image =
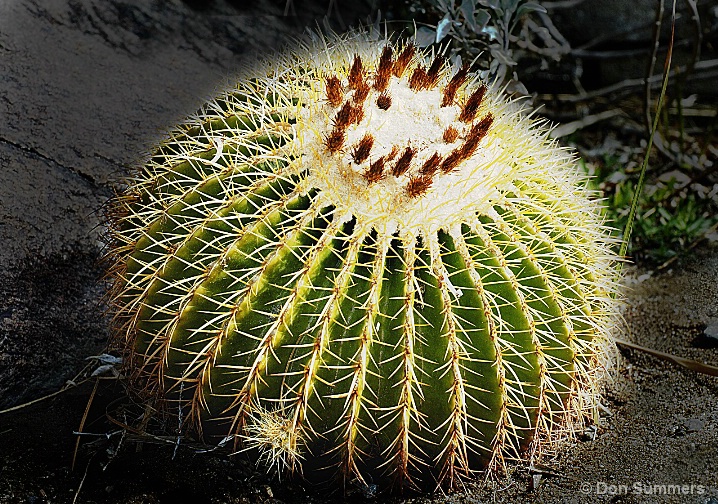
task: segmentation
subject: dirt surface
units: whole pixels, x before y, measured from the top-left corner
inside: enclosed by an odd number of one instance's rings
[[[99,365],[87,358],[102,352],[107,336],[100,266],[101,207],[119,180],[167,128],[198,107],[246,57],[278,45],[313,17],[322,18],[328,2],[304,3],[300,19],[282,17],[283,2],[256,2],[250,10],[241,2],[158,2],[81,0],[45,2],[0,1],[0,254],[0,409],[16,406],[56,390],[88,364]],[[700,375],[638,352],[625,350],[608,387],[604,411],[597,427],[546,460],[538,472],[519,467],[508,480],[452,494],[405,498],[372,495],[371,489],[350,488],[346,497],[307,490],[295,483],[275,481],[237,457],[201,452],[196,446],[169,438],[141,439],[112,421],[132,423],[143,411],[127,399],[120,383],[110,378],[87,381],[54,397],[0,415],[0,503],[210,503],[447,502],[466,503],[489,502],[680,502],[718,504],[718,378]],[[718,247],[707,243],[660,275],[639,268],[629,271],[626,307],[627,339],[656,349],[718,366],[718,350],[706,333],[718,320]],[[74,467],[75,435],[92,397]],[[344,21],[362,13],[343,11]]]

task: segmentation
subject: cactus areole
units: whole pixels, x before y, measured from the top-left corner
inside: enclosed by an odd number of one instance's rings
[[[183,427],[210,442],[224,442],[281,472],[314,481],[340,481],[424,490],[453,486],[463,477],[500,470],[508,460],[532,459],[577,428],[594,409],[611,322],[614,261],[609,234],[571,154],[549,139],[547,129],[464,68],[454,68],[440,55],[356,33],[342,37],[324,38],[256,64],[235,85],[173,131],[114,201],[110,226],[115,342],[124,351],[130,385],[142,398],[161,401],[168,413],[180,416]]]

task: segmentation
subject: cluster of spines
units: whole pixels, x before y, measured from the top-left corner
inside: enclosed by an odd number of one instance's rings
[[[325,139],[325,147],[330,154],[340,153],[344,146],[347,128],[353,124],[359,124],[363,116],[363,103],[369,92],[369,76],[360,56],[356,54],[348,73],[348,88],[354,92],[351,100],[343,101],[342,81],[334,74],[326,78],[326,96],[328,104],[338,109],[332,122],[332,129]],[[443,158],[435,153],[424,162],[416,174],[411,175],[404,191],[411,199],[426,193],[431,186],[436,172],[448,173],[454,170],[464,161],[471,157],[491,126],[494,117],[489,113],[477,123],[472,125],[463,142]],[[385,46],[380,57],[371,86],[380,93],[375,102],[380,110],[388,110],[392,104],[392,99],[387,89],[392,75],[400,78],[412,62],[416,52],[415,46],[408,44],[395,60],[391,46]],[[443,56],[436,54],[427,71],[420,63],[416,64],[408,80],[410,89],[417,91],[430,89],[436,86],[446,63]],[[486,86],[480,85],[468,97],[461,107],[458,120],[470,125],[476,117],[486,92]],[[442,89],[442,108],[454,104],[457,91],[468,81],[468,66],[463,65]],[[385,178],[385,168],[397,152],[394,145],[391,156],[381,157],[372,161],[362,176],[370,184]],[[361,164],[369,158],[374,140],[368,132],[351,150],[352,158],[356,164]],[[412,159],[417,152],[408,145],[403,154],[389,170],[392,176],[398,177],[410,171]],[[451,124],[443,133],[443,141],[448,144],[454,143],[459,136],[459,131]]]
[[[404,263],[404,354],[391,359],[404,379],[397,384],[403,406],[400,415],[405,426],[382,454],[384,471],[395,473],[397,485],[416,485],[410,473],[440,461],[439,480],[452,483],[462,474],[471,473],[470,452],[475,451],[490,464],[500,465],[503,456],[520,457],[535,431],[560,428],[563,415],[590,375],[600,330],[596,324],[605,294],[592,284],[594,258],[584,256],[591,240],[571,208],[562,209],[564,188],[535,189],[529,182],[496,204],[500,216],[469,223],[460,235],[409,238],[393,253],[398,237],[381,237],[358,229],[342,234],[347,262],[336,268],[336,286],[320,287],[336,300],[338,283],[351,284],[350,279],[368,284],[365,303],[372,317],[357,343],[357,363],[348,375],[352,385],[346,392],[342,429],[349,432],[369,428],[358,383],[372,379],[367,370],[372,329],[377,322],[397,315],[380,311],[382,277],[389,262]],[[231,400],[218,414],[234,421],[232,432],[262,438],[269,424],[262,425],[261,405],[287,404],[283,398],[270,398],[264,403],[247,391],[262,387],[263,373],[253,363],[241,387],[235,387],[241,369],[229,363],[230,354],[220,352],[220,344],[240,310],[240,301],[259,286],[268,264],[280,264],[279,255],[296,239],[304,267],[292,276],[295,286],[270,285],[287,292],[283,306],[254,353],[256,361],[271,358],[274,332],[287,325],[292,310],[314,306],[299,295],[301,289],[313,289],[309,271],[324,255],[320,254],[340,232],[342,218],[318,207],[312,196],[299,203],[292,178],[280,168],[251,168],[245,173],[235,173],[237,165],[256,163],[257,153],[276,150],[282,139],[261,140],[263,132],[272,131],[282,118],[258,122],[252,106],[258,94],[246,90],[200,119],[200,124],[177,133],[149,168],[153,174],[119,202],[115,228],[122,244],[114,251],[119,260],[113,274],[120,278],[115,289],[122,321],[119,331],[135,354],[143,378],[191,409],[191,418],[198,422],[211,403],[239,388],[248,394]],[[411,332],[427,321],[418,320],[428,301],[419,298],[425,286],[439,294],[436,303],[448,328],[447,360],[433,372],[454,377],[450,391],[453,403],[442,450],[433,462],[422,457],[421,436],[407,426],[425,423],[417,404],[424,398],[414,350]],[[464,375],[471,364],[457,330],[468,333],[466,315],[471,312],[453,290],[463,274],[469,276],[482,303],[489,333],[493,336],[501,390],[498,430],[490,444],[465,429],[467,403],[476,393]],[[515,303],[528,320],[526,331],[539,358],[534,365],[542,391],[530,406],[520,377],[510,375],[526,365],[508,338],[516,329],[503,319],[505,298],[496,285],[499,280],[517,292]],[[410,178],[406,191],[415,197],[427,191],[436,172],[449,172],[473,154],[494,121],[489,113],[471,127],[463,143],[443,158],[434,152]],[[297,428],[296,436],[311,434],[308,398],[322,353],[330,342],[317,339],[307,347],[308,363],[298,374],[305,384],[294,389],[288,418],[269,413],[276,425]],[[232,245],[243,236],[258,236],[283,212],[282,230],[244,252],[251,265],[230,283],[245,286],[227,298],[227,292],[205,293],[203,285],[224,269]],[[568,298],[558,317],[573,334],[568,340],[575,367],[567,386],[551,376],[566,368],[559,359],[544,352],[552,345],[549,314],[538,306]],[[224,316],[225,323],[215,330],[209,320],[192,334],[196,341],[184,348],[171,349],[173,332],[193,301],[207,295],[217,312],[206,311],[213,317]],[[372,162],[363,176],[372,184],[390,173],[397,178],[409,172],[417,151],[408,146]],[[361,105],[370,89],[359,58],[355,57],[354,102],[334,120],[333,128],[361,121]],[[351,436],[332,451],[343,456],[339,466],[345,478],[360,478],[368,456]],[[475,119],[485,91],[480,87],[465,100],[461,114],[467,124]],[[368,160],[374,139],[367,133],[351,151],[356,164]],[[388,69],[395,75],[403,75],[416,50],[408,45]],[[451,104],[467,76],[461,69],[442,91]],[[341,81],[326,80],[327,101],[337,108],[342,102]],[[142,309],[155,310],[155,322],[163,327],[154,334],[140,328]],[[367,274],[349,274],[367,247],[373,251]],[[187,276],[170,281],[164,276],[172,264],[187,268]],[[182,291],[174,301],[148,302],[148,298],[166,289],[170,295]],[[422,87],[431,80],[433,64],[426,70],[413,69]],[[193,266],[186,264],[190,242],[201,243]],[[524,285],[539,278],[545,286],[538,294]],[[443,141],[453,144],[459,132],[446,129]],[[216,194],[207,192],[208,183],[216,179],[222,189]],[[226,380],[220,380],[210,384],[211,373],[228,374]],[[291,110],[289,98],[274,108]],[[526,425],[520,424],[522,411],[530,412]],[[245,201],[236,217],[229,211]],[[330,320],[319,313],[317,324]],[[208,140],[224,136],[224,144]],[[212,330],[215,344],[206,344]],[[379,420],[388,412],[376,410]],[[143,236],[150,248],[141,248]],[[234,145],[227,137],[239,137]],[[208,241],[204,228],[212,230]],[[246,129],[238,135],[237,124]],[[295,449],[296,438],[287,444]],[[465,269],[457,268],[459,257]]]
[[[242,227],[241,220],[231,214],[241,207],[247,216],[262,216],[290,198],[287,189],[298,181],[271,154],[287,140],[287,110],[292,102],[288,84],[279,85],[264,97],[274,103],[273,111],[264,117],[256,116],[258,81],[248,81],[242,91],[231,92],[219,99],[208,103],[194,117],[171,133],[133,177],[128,191],[113,200],[106,211],[111,233],[106,261],[111,264],[108,274],[116,280],[107,295],[114,309],[114,330],[123,340],[117,343],[124,351],[130,380],[136,392],[148,399],[162,395],[169,389],[163,378],[163,363],[171,329],[200,284],[211,275],[217,254],[223,250],[221,243]],[[148,333],[139,328],[143,316],[150,312],[144,304],[153,296],[165,273],[183,263],[190,277],[184,279],[191,287],[185,296],[159,308],[165,318],[162,328],[155,333]],[[202,228],[216,235],[192,253],[193,264],[189,265],[188,246]],[[186,397],[192,397],[192,387],[187,387]],[[196,417],[194,405],[188,419]],[[153,352],[141,347],[148,343]],[[209,186],[217,194],[207,193]]]

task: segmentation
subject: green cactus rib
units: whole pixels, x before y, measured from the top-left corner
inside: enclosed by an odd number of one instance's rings
[[[545,131],[483,84],[453,71],[438,58],[427,71],[419,52],[349,37],[317,49],[281,57],[204,107],[160,144],[114,203],[110,225],[115,341],[124,355],[131,389],[148,401],[158,401],[207,441],[227,442],[261,462],[312,481],[332,480],[421,489],[443,484],[449,487],[479,471],[500,471],[507,461],[534,457],[581,425],[595,405],[614,306],[611,240],[571,158],[546,139]],[[427,118],[415,126],[401,124],[406,113]]]

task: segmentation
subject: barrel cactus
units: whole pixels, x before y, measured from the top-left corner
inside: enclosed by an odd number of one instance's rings
[[[601,211],[572,155],[549,139],[547,128],[464,67],[454,68],[442,55],[358,33],[318,39],[250,66],[236,84],[171,132],[113,202],[110,222],[115,342],[125,355],[125,373],[133,391],[180,417],[182,428],[212,442],[230,442],[260,462],[311,481],[332,480],[418,489],[449,487],[479,471],[496,472],[509,460],[531,459],[575,430],[595,408],[614,305],[612,298],[615,257]]]

